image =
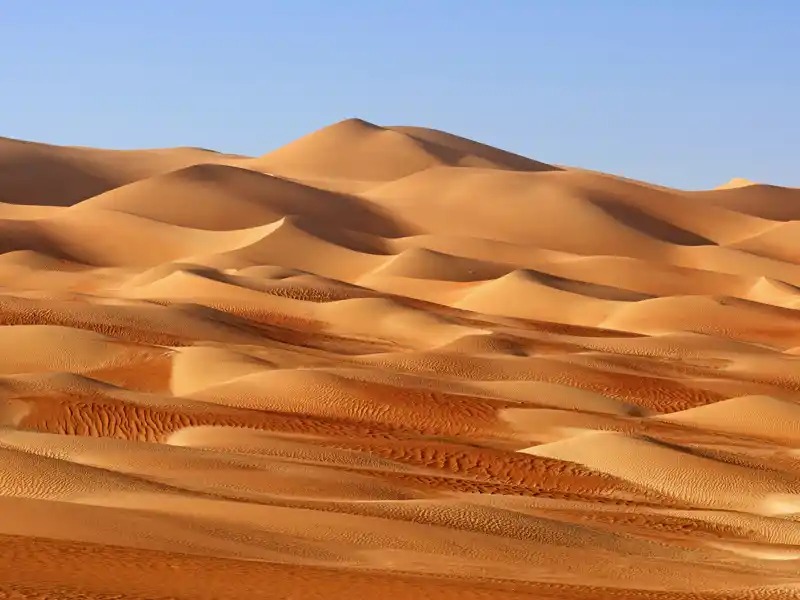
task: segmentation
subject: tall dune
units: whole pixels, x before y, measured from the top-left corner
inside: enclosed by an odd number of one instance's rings
[[[345,120],[310,134],[277,150],[262,156],[248,164],[252,167],[286,175],[379,181],[390,181],[437,165],[467,166],[529,170],[554,169],[548,165],[492,149],[471,141],[427,130],[382,127],[356,118]]]

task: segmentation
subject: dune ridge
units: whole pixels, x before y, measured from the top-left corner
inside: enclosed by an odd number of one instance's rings
[[[682,190],[531,159],[447,132],[345,119],[260,156],[240,156],[193,148],[107,150],[0,139],[0,598],[152,598],[393,597],[690,600],[779,600],[797,598],[800,516],[800,190],[737,180],[713,190]]]

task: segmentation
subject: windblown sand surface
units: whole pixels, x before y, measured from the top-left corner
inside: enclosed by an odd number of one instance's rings
[[[498,598],[683,600],[800,598],[800,191],[736,180],[713,191],[687,192],[528,159],[439,131],[347,120],[255,159],[190,148],[130,151],[59,147],[0,138],[0,589],[0,598],[120,599],[344,598]]]

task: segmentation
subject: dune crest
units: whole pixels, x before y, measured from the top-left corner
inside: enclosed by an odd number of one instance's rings
[[[356,118],[350,118],[314,132],[273,152],[264,155],[248,163],[251,168],[289,175],[373,181],[377,182],[394,180],[434,166],[467,166],[519,170],[557,170],[551,166],[485,146],[475,142],[433,130],[397,127],[387,128]]]
[[[486,599],[782,600],[797,597],[800,521],[800,190],[736,180],[714,190],[684,191],[576,168],[551,165],[443,131],[346,119],[254,158],[186,148],[117,151],[0,140],[0,598],[325,598]]]
[[[743,178],[733,178],[726,183],[717,187],[716,189],[730,189],[746,187],[756,185],[758,184],[754,182]]]

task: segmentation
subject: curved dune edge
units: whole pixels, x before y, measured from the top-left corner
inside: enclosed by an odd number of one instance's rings
[[[800,190],[739,180],[715,190],[685,191],[526,158],[442,131],[346,119],[256,158],[190,148],[121,151],[53,146],[0,138],[0,595],[24,598],[257,597],[266,590],[279,596],[366,596],[487,598],[784,599],[797,596],[800,537],[800,262]]]

